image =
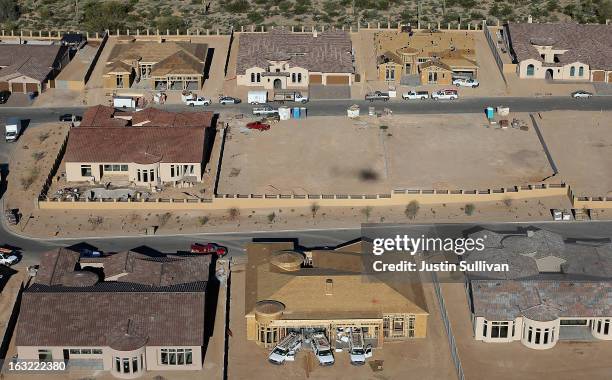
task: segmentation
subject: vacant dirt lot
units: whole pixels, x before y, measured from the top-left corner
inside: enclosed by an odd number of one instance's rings
[[[246,131],[239,125],[232,127],[225,149],[218,193],[260,194],[264,193],[299,194],[360,194],[387,193],[396,188],[477,189],[534,183],[552,174],[535,133],[531,127],[527,132],[512,128],[504,130],[485,127],[487,123],[481,114],[462,114],[453,116],[421,115],[407,115],[376,118],[366,116],[356,121],[343,117],[312,117],[308,119],[284,121],[274,125],[266,132]],[[527,121],[526,115],[513,115]]]
[[[612,165],[612,129],[610,123],[612,112],[591,112],[557,111],[542,114],[542,119],[536,119],[541,129],[546,142],[560,173],[561,178],[571,185],[575,194],[581,196],[612,196],[612,176],[610,176]]]
[[[518,342],[493,344],[475,341],[472,336],[472,330],[464,285],[460,283],[442,284],[442,289],[465,375],[466,379],[527,380],[568,380],[583,379],[600,380],[609,379],[612,372],[612,366],[608,359],[612,353],[612,345],[605,341],[587,342],[567,342],[561,341],[552,349],[539,351],[527,348]]]
[[[383,360],[383,370],[375,372],[368,366],[351,366],[347,353],[335,353],[336,363],[330,367],[320,367],[316,364],[308,376],[306,372],[306,350],[296,356],[296,361],[280,366],[269,364],[267,358],[269,351],[246,339],[246,324],[244,316],[245,273],[243,267],[236,265],[232,269],[230,316],[230,329],[233,335],[229,339],[228,378],[233,379],[378,379],[393,379],[412,378],[426,380],[451,379],[455,376],[448,345],[431,284],[424,284],[426,297],[430,315],[427,328],[427,338],[401,342],[385,343],[381,349],[375,350],[372,360]]]

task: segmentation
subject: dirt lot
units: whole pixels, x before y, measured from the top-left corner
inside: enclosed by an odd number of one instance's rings
[[[69,125],[65,123],[49,123],[26,128],[17,142],[9,161],[9,173],[7,177],[7,190],[5,198],[5,208],[19,208],[25,219],[33,211],[34,201],[37,197],[58,154],[60,148],[69,130]]]
[[[591,112],[557,111],[542,114],[542,119],[537,119],[548,147],[563,179],[572,186],[574,193],[579,196],[612,196],[612,176],[610,176],[612,164],[612,129],[610,123],[612,112]]]
[[[218,192],[248,194],[276,193],[287,194],[358,194],[387,193],[393,189],[404,188],[468,189],[510,186],[536,182],[551,174],[544,153],[532,128],[527,131],[486,128],[484,116],[477,114],[452,115],[452,124],[447,116],[427,115],[402,115],[381,118],[363,117],[357,122],[344,117],[313,117],[303,120],[287,120],[274,125],[269,132],[245,132],[240,126],[233,127],[226,143]],[[522,120],[529,120],[525,115],[518,115]]]
[[[466,379],[527,380],[570,380],[583,379],[600,380],[609,379],[612,368],[609,358],[612,353],[612,345],[604,341],[588,342],[567,342],[561,341],[552,349],[539,351],[527,348],[519,342],[505,343],[484,343],[473,340],[472,330],[464,285],[460,282],[452,284],[442,284],[443,293],[465,374]]]
[[[232,333],[229,343],[229,359],[228,378],[233,379],[289,379],[390,379],[413,378],[427,380],[452,379],[454,375],[454,368],[451,360],[447,342],[431,284],[426,284],[426,292],[427,302],[430,313],[427,330],[428,338],[403,342],[385,343],[381,349],[375,350],[372,360],[383,360],[383,371],[374,372],[369,366],[351,366],[346,353],[336,353],[336,362],[333,366],[324,368],[315,365],[314,369],[306,376],[306,353],[302,352],[296,358],[295,362],[279,366],[270,365],[267,361],[268,350],[258,346],[253,342],[246,340],[246,323],[244,317],[244,301],[245,271],[238,266],[234,266],[231,282],[230,329]]]

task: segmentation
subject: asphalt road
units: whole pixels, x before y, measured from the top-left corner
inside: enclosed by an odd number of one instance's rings
[[[508,106],[512,112],[541,112],[557,110],[572,110],[593,111],[612,110],[612,96],[601,95],[588,99],[573,99],[569,96],[557,97],[517,97],[465,98],[452,101],[417,100],[411,101],[394,100],[387,102],[378,101],[374,102],[347,100],[317,100],[306,104],[309,116],[323,116],[346,115],[346,108],[353,104],[358,104],[361,108],[363,113],[367,113],[368,106],[375,106],[380,112],[384,108],[390,108],[394,113],[403,114],[435,114],[470,113],[481,113],[488,106],[496,106],[501,105]],[[58,120],[59,115],[69,113],[82,115],[86,107],[39,108],[33,107],[24,108],[0,106],[0,121],[4,122],[9,117],[19,117],[29,119],[31,123],[49,122]],[[252,111],[253,105],[243,103],[236,105],[229,105],[225,106],[214,104],[203,109],[219,112],[244,113],[249,115]],[[174,111],[202,110],[202,107],[194,108],[181,105],[166,105],[159,108]],[[296,103],[286,103],[287,106],[294,106]]]

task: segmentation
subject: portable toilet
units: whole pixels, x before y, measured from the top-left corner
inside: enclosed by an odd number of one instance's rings
[[[293,110],[293,118],[298,119],[300,118],[300,108],[298,107],[294,107]]]
[[[301,107],[300,110],[300,117],[302,118],[306,118],[307,116],[307,108],[305,107]]]
[[[486,116],[488,120],[493,120],[494,116],[494,108],[492,107],[487,107],[486,110]]]
[[[279,107],[278,110],[280,120],[286,120],[290,119],[291,113],[291,109],[288,107]]]

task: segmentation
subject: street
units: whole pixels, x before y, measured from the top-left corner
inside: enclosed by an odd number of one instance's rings
[[[427,114],[482,113],[487,106],[508,106],[512,112],[541,112],[557,110],[578,110],[585,111],[612,110],[612,96],[595,96],[590,99],[574,99],[568,96],[560,97],[508,97],[466,98],[455,100],[422,100],[404,101],[400,99],[387,102],[380,101],[372,102],[361,100],[315,100],[304,105],[293,103],[286,103],[285,106],[305,106],[308,110],[308,116],[323,116],[346,115],[346,108],[356,103],[360,106],[362,114],[367,113],[368,107],[373,106],[379,111],[386,107],[395,113],[410,114]],[[82,115],[86,107],[38,108],[34,107],[22,108],[15,107],[11,108],[0,106],[0,119],[3,123],[8,117],[19,117],[25,119],[29,119],[31,123],[51,122],[58,121],[59,116],[66,113]],[[206,107],[190,107],[178,104],[168,105],[157,107],[170,111],[183,111],[208,110],[216,112],[224,112],[251,114],[253,106],[245,103],[241,103],[237,105],[225,105],[216,104]],[[279,105],[274,103],[274,107]]]

